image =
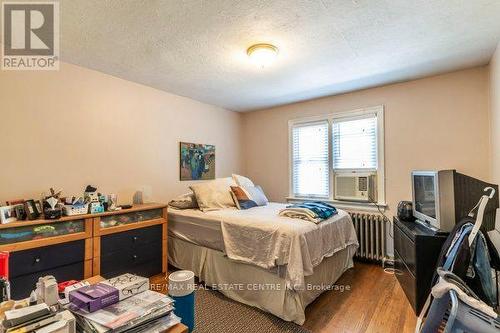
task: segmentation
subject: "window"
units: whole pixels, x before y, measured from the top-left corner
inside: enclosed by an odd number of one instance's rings
[[[383,145],[383,105],[354,111],[304,119],[293,120],[289,122],[290,132],[290,161],[291,165],[290,192],[291,198],[319,198],[332,200],[335,187],[335,174],[348,172],[371,173],[376,173],[377,179],[376,187],[377,191],[378,204],[385,205]]]
[[[329,133],[329,125],[327,121],[318,123],[300,124],[292,128],[292,145],[293,191],[294,195],[302,197],[328,197],[329,193],[329,159],[328,155],[329,147],[328,141]]]
[[[360,119],[333,120],[332,137],[333,166],[335,170],[349,169],[356,170],[377,170],[377,119],[376,115],[370,115]]]

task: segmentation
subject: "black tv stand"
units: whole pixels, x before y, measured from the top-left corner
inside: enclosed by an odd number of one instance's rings
[[[430,232],[435,234],[438,235],[444,235],[446,236],[450,233],[441,230],[435,227],[424,221],[418,220],[420,219],[416,219],[415,218],[414,223],[417,223],[425,228],[429,229]],[[409,222],[407,223],[411,223],[413,222]]]
[[[448,234],[439,231],[435,231],[425,224],[413,222],[401,221],[396,217],[393,218],[394,252],[394,266],[396,270],[396,276],[398,281],[405,293],[412,307],[417,315],[419,314],[427,297],[430,293],[432,278],[436,268],[439,254]]]

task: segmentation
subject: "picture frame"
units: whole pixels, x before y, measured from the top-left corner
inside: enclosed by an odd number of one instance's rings
[[[17,218],[15,212],[15,206],[2,206],[4,207],[0,207],[0,220],[1,224],[5,224],[17,221]]]
[[[14,205],[15,217],[16,215],[17,220],[23,221],[27,219],[27,214],[26,212],[24,203],[22,204],[20,204]]]
[[[41,215],[43,214],[43,210],[41,201],[40,200],[36,200],[35,203],[36,208],[40,216]]]
[[[28,199],[30,200],[26,200],[24,206],[25,206],[25,210],[28,220],[35,220],[39,218],[41,214],[41,213],[36,206],[35,201],[32,199]]]
[[[179,142],[179,161],[180,181],[187,181],[206,180],[215,179],[215,145],[190,143],[186,142]]]

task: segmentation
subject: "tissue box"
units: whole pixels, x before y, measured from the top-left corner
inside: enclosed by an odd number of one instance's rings
[[[99,283],[94,285],[86,286],[82,287],[69,293],[69,300],[72,305],[84,310],[88,312],[93,312],[118,302],[119,300],[119,293],[118,289],[106,284]]]
[[[127,298],[139,293],[149,290],[149,279],[144,277],[139,276],[128,273],[100,282],[118,289],[119,293],[119,297],[120,301]]]

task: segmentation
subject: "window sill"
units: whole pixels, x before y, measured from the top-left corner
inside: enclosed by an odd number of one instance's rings
[[[329,199],[315,198],[293,197],[287,197],[286,200],[291,203],[297,202],[312,201],[321,201],[333,204],[335,207],[346,210],[351,211],[356,211],[377,212],[381,211],[384,213],[388,207],[386,203],[370,203],[364,202],[344,201]]]

